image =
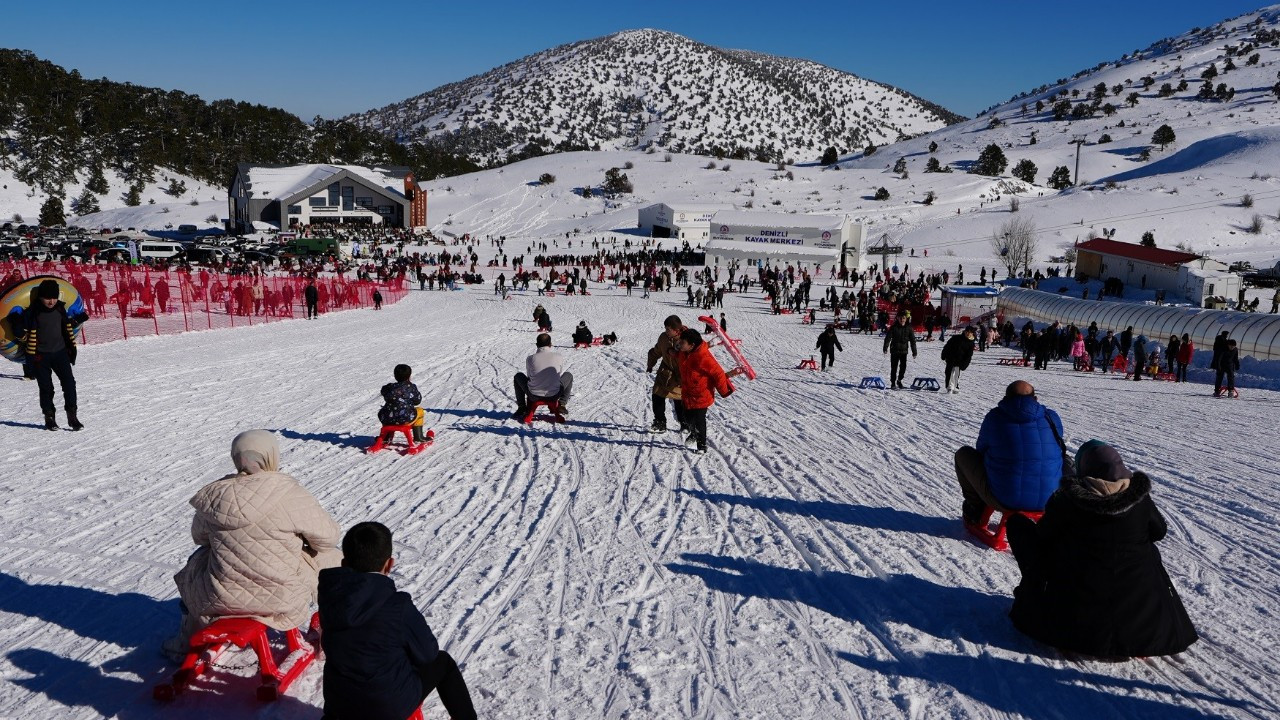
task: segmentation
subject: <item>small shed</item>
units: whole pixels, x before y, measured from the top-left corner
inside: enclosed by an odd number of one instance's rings
[[[968,324],[980,316],[995,310],[1000,292],[999,288],[987,286],[945,285],[941,287],[941,312],[949,318],[952,326]]]

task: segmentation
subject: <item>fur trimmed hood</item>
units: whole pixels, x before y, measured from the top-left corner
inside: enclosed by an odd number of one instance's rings
[[[1107,481],[1080,477],[1064,478],[1058,492],[1083,511],[1099,515],[1120,515],[1130,510],[1150,494],[1151,484],[1149,477],[1141,472],[1134,472],[1132,478],[1128,479],[1128,487],[1112,494],[1104,495],[1091,486],[1091,481],[1105,485]]]

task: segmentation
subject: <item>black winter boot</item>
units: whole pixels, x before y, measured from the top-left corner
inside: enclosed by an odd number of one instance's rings
[[[71,431],[78,431],[84,428],[83,424],[78,420],[77,411],[73,408],[69,408],[66,410],[67,416],[67,421]]]
[[[423,427],[419,425],[412,426],[412,432],[413,440],[417,443],[421,443],[425,442],[424,432]]]
[[[57,423],[55,413],[49,413],[44,415],[45,423],[45,429],[51,431],[56,431],[60,429]]]

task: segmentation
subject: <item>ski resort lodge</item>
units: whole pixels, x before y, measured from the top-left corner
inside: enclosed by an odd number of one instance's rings
[[[228,201],[229,232],[239,234],[270,228],[285,230],[299,225],[333,224],[382,225],[407,228],[426,226],[426,193],[418,188],[409,168],[400,166],[378,167],[320,164],[296,165],[256,165],[240,163],[229,190]]]
[[[1194,305],[1201,306],[1208,297],[1233,297],[1240,289],[1242,280],[1239,275],[1229,272],[1226,264],[1193,253],[1150,247],[1103,238],[1096,238],[1077,245],[1076,277],[1086,279],[1101,279],[1118,278],[1128,287],[1163,290],[1172,295],[1178,295]]]
[[[705,242],[709,239],[710,219],[717,211],[733,209],[731,204],[674,204],[658,203],[639,209],[638,214],[638,223],[640,230],[647,231],[652,238],[671,238],[688,241],[692,244]]]
[[[730,260],[745,260],[749,266],[788,264],[843,267],[852,270],[862,270],[865,262],[862,224],[850,222],[848,217],[757,212],[737,210],[720,210],[710,218],[711,232],[710,239],[704,248],[707,265],[723,264]]]

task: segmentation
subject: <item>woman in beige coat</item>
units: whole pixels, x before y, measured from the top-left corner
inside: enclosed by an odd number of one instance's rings
[[[316,591],[319,569],[340,565],[340,528],[308,491],[289,475],[279,472],[279,451],[275,435],[262,429],[240,433],[232,442],[231,455],[238,472],[205,485],[190,501],[196,512],[192,527],[192,538],[199,547],[175,577],[184,609],[182,633],[184,638],[221,617],[252,617],[277,630],[288,630],[308,623]]]

